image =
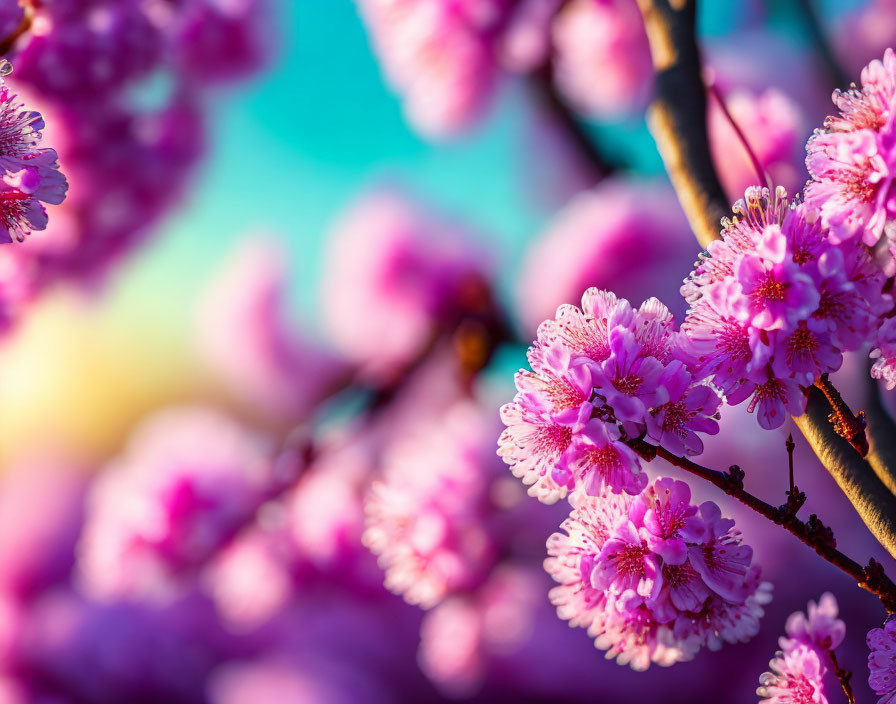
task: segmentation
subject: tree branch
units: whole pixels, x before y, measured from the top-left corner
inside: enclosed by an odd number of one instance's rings
[[[846,89],[850,82],[845,72],[836,57],[832,49],[815,8],[812,0],[797,0],[805,27],[817,54],[830,78],[837,88]]]
[[[878,382],[869,376],[867,380],[868,386],[868,392],[866,402],[866,435],[869,445],[868,461],[878,478],[891,493],[896,495],[896,430],[896,426],[890,417],[881,400]]]
[[[10,52],[18,38],[31,29],[34,11],[30,4],[23,5],[23,16],[17,28],[8,36],[0,41],[0,56],[4,56]]]
[[[657,76],[656,97],[650,109],[651,129],[676,190],[698,239],[703,246],[719,236],[719,218],[728,211],[728,204],[713,165],[706,135],[706,100],[695,33],[696,0],[638,0],[644,19]],[[831,426],[828,417],[833,410],[823,394],[813,387],[809,394],[807,413],[795,420],[813,450],[847,496],[872,533],[891,555],[896,556],[896,500],[877,477],[869,464]],[[871,461],[883,461],[881,457],[868,454]]]
[[[713,166],[707,135],[707,101],[702,79],[700,56],[695,36],[696,0],[638,0],[644,19],[656,73],[655,97],[647,112],[648,123],[676,192],[698,241],[704,247],[718,237],[721,219],[729,213],[730,204]]]
[[[616,166],[608,162],[594,144],[578,118],[558,91],[554,80],[552,64],[549,60],[528,75],[528,82],[535,97],[558,127],[562,130],[578,154],[585,161],[596,183],[616,170]]]
[[[641,442],[633,441],[633,448],[648,461],[653,457],[659,457],[674,465],[711,483],[752,510],[784,528],[814,550],[824,559],[855,579],[856,583],[879,598],[889,613],[896,612],[896,586],[884,573],[879,564],[872,560],[868,567],[864,567],[838,550],[832,532],[813,514],[806,523],[798,519],[793,511],[788,510],[788,506],[778,507],[773,506],[746,491],[743,486],[743,473],[734,468],[728,473],[717,471],[698,464],[687,458],[677,456],[662,447],[647,446]],[[837,438],[848,448],[850,446],[841,438]]]
[[[896,499],[881,482],[868,462],[864,461],[847,441],[834,432],[827,420],[832,408],[818,388],[812,387],[809,392],[809,400],[806,413],[794,419],[815,453],[850,501],[861,518],[874,536],[892,556],[896,559]]]

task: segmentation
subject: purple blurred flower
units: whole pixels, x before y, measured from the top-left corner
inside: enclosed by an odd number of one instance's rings
[[[872,629],[867,635],[867,644],[870,651],[868,658],[868,665],[870,672],[868,683],[879,697],[878,704],[893,704],[896,700],[896,619],[889,617],[881,628]]]
[[[264,442],[225,416],[204,408],[185,408],[167,411],[146,421],[133,436],[124,455],[117,459],[92,486],[80,553],[79,564],[85,586],[93,593],[106,598],[130,595],[147,598],[168,598],[179,589],[184,577],[210,557],[249,519],[277,484]]]
[[[267,416],[293,423],[304,416],[348,374],[333,356],[303,338],[298,325],[290,326],[286,310],[287,276],[285,253],[281,244],[273,239],[258,236],[248,238],[237,247],[206,287],[200,305],[198,324],[198,342],[203,358],[220,377],[224,385]]]
[[[346,358],[360,364],[374,377],[391,374],[414,357],[430,338],[435,324],[452,320],[459,310],[481,298],[488,268],[479,250],[465,229],[417,204],[407,195],[398,191],[381,189],[363,194],[338,220],[329,239],[321,289],[324,318],[331,341]]]
[[[785,628],[788,638],[814,647],[820,651],[832,650],[841,644],[845,636],[846,628],[844,622],[838,618],[838,605],[836,599],[832,593],[826,592],[821,597],[818,603],[810,600],[806,613],[799,611],[795,612],[788,617]]]

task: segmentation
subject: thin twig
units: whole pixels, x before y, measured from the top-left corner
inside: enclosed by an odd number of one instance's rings
[[[0,42],[0,56],[4,56],[9,53],[19,38],[31,29],[34,14],[33,9],[30,4],[23,5],[23,17],[16,29],[8,36]]]
[[[872,560],[868,567],[864,567],[836,549],[836,542],[832,532],[813,514],[807,522],[801,521],[793,515],[758,498],[743,488],[743,472],[725,473],[702,466],[687,458],[677,456],[662,447],[653,448],[646,452],[643,444],[634,443],[634,449],[649,461],[651,454],[711,483],[752,510],[785,529],[811,548],[824,559],[853,578],[859,586],[876,595],[890,614],[896,612],[896,585],[886,576],[878,563]]]
[[[823,374],[814,382],[814,386],[821,390],[833,409],[829,419],[835,432],[848,441],[863,458],[869,453],[869,446],[865,431],[866,424],[864,411],[854,414],[845,402],[839,392],[829,380],[828,374]]]
[[[546,62],[528,74],[528,82],[536,98],[554,122],[555,126],[561,129],[577,154],[581,156],[589,168],[595,184],[617,169],[609,162],[597,148],[585,130],[579,119],[563,97],[558,93],[550,60]]]
[[[837,88],[846,89],[850,82],[845,72],[837,59],[824,31],[812,0],[797,0],[800,7],[802,17],[810,39],[826,71]]]
[[[790,493],[793,493],[795,489],[794,476],[794,455],[795,445],[791,432],[788,437],[785,443],[786,450],[788,454],[789,474],[789,489]]]
[[[840,682],[842,688],[847,698],[848,704],[856,704],[855,697],[850,683],[853,673],[841,667],[838,662],[835,654],[833,650],[827,650],[835,674]]]
[[[729,110],[723,95],[714,80],[707,83],[707,89],[716,101],[723,113],[726,119],[734,131],[746,152],[757,177],[757,183],[766,187],[773,191],[774,187],[769,178],[758,157],[749,142],[744,132]]]

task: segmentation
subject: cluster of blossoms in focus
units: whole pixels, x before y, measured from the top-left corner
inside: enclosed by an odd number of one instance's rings
[[[561,306],[555,319],[544,322],[528,355],[533,371],[520,371],[516,377],[517,394],[514,401],[500,410],[507,429],[500,436],[499,453],[529,488],[529,494],[551,504],[579,486],[589,495],[599,495],[604,487],[615,493],[638,494],[647,484],[639,458],[626,441],[642,439],[676,453],[698,454],[704,449],[698,433],[718,433],[717,414],[722,398],[704,382],[695,359],[689,354],[667,308],[654,298],[636,308],[609,292],[590,289],[583,295],[582,308]]]
[[[723,222],[719,239],[709,244],[680,290],[689,308],[679,331],[665,305],[651,298],[636,309],[610,292],[589,288],[580,307],[561,304],[555,317],[542,323],[527,358],[531,367],[516,374],[516,398],[500,410],[504,426],[497,452],[540,502],[552,503],[568,496],[573,512],[549,541],[545,568],[559,584],[550,594],[561,618],[586,630],[608,657],[639,670],[691,659],[700,648],[748,640],[758,632],[758,620],[770,598],[770,585],[760,584],[752,553],[715,504],[691,505],[689,485],[668,478],[649,483],[641,463],[655,454],[694,456],[704,451],[700,434],[717,434],[720,405],[747,403],[763,429],[774,429],[805,412],[809,386],[827,384],[827,375],[840,369],[845,354],[872,348],[873,376],[896,386],[896,332],[891,278],[896,271],[892,228],[896,157],[891,158],[896,102],[896,54],[890,50],[863,70],[861,87],[833,94],[841,115],[829,118],[807,143],[809,176],[804,202],[779,187],[750,186]],[[794,613],[758,692],[770,704],[826,704],[822,679],[831,668],[842,674],[832,653],[846,632],[832,595],[827,594],[804,615]],[[886,626],[869,634],[873,688],[886,698],[894,691],[890,633]]]
[[[771,600],[771,585],[760,582],[760,568],[752,564],[753,550],[743,543],[732,519],[724,518],[714,502],[692,505],[690,488],[684,482],[665,478],[657,480],[635,498],[609,493],[592,497],[580,492],[571,499],[573,511],[561,527],[565,532],[550,536],[545,568],[559,584],[549,595],[560,616],[574,626],[586,628],[598,648],[607,651],[606,656],[637,670],[645,670],[652,662],[665,666],[691,659],[703,646],[716,651],[725,643],[745,642],[757,634],[764,604]]]
[[[756,410],[761,427],[778,428],[789,415],[802,415],[807,400],[802,388],[810,386],[822,375],[840,369],[843,352],[859,350],[879,324],[879,318],[893,307],[891,297],[883,293],[884,277],[866,248],[855,242],[833,242],[818,213],[804,203],[792,203],[780,187],[774,194],[757,187],[748,190],[744,199],[734,205],[734,218],[725,222],[721,240],[712,242],[681,290],[690,307],[682,328],[702,368],[732,406],[750,398],[749,410]]]

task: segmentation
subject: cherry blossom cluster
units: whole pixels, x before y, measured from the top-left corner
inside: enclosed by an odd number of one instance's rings
[[[827,704],[828,700],[824,692],[824,678],[832,664],[832,651],[843,642],[846,630],[844,622],[838,618],[838,606],[835,597],[830,592],[823,594],[817,605],[813,600],[809,602],[807,612],[795,612],[786,620],[784,636],[779,639],[780,649],[770,663],[771,670],[760,676],[760,686],[756,692],[762,698],[762,704]]]
[[[495,545],[487,524],[490,478],[482,469],[483,426],[481,416],[474,407],[462,405],[453,409],[437,424],[423,429],[420,436],[395,445],[384,459],[384,472],[381,480],[374,484],[365,503],[367,519],[363,541],[379,558],[379,564],[385,571],[387,588],[403,595],[409,603],[431,608],[451,593],[474,587],[485,577],[495,561]]]
[[[589,495],[600,495],[605,486],[614,493],[638,494],[647,484],[638,457],[627,443],[639,439],[678,454],[698,455],[704,447],[698,433],[718,433],[717,412],[722,400],[713,388],[704,383],[695,359],[690,356],[667,308],[654,298],[636,308],[609,292],[590,289],[583,296],[581,309],[568,305],[559,307],[556,318],[543,322],[528,356],[532,369],[516,374],[516,398],[500,410],[506,427],[499,440],[499,453],[537,499],[551,504],[579,486]]]
[[[774,193],[754,186],[733,206],[734,217],[724,222],[721,239],[711,243],[681,290],[690,308],[682,328],[703,369],[732,406],[750,398],[749,411],[757,410],[759,425],[768,429],[779,427],[789,415],[802,415],[807,400],[803,388],[812,385],[821,375],[838,370],[842,363],[842,353],[859,349],[872,336],[880,316],[893,305],[890,296],[883,294],[884,276],[865,246],[856,241],[833,242],[818,213],[803,202],[790,201],[781,187]]]
[[[565,533],[554,533],[549,539],[545,568],[559,584],[549,594],[561,617],[574,626],[585,628],[608,657],[637,670],[647,669],[651,662],[664,666],[691,659],[703,646],[715,651],[725,643],[745,642],[757,634],[763,605],[770,600],[770,584],[760,582],[760,568],[752,563],[753,550],[743,542],[731,519],[724,518],[715,502],[692,505],[690,488],[684,482],[666,478],[655,481],[637,497],[607,493],[597,497],[578,492],[571,500],[574,510],[562,526]]]
[[[84,529],[81,566],[84,585],[92,593],[105,598],[132,596],[165,600],[177,592],[186,574],[213,556],[256,511],[278,482],[264,442],[225,416],[204,408],[186,408],[168,411],[147,422],[133,438],[125,454],[94,484],[89,501],[89,518]]]
[[[151,233],[153,226],[180,201],[205,150],[209,100],[219,87],[255,73],[272,53],[266,0],[80,0],[28,1],[1,0],[3,38],[11,35],[27,16],[27,27],[7,54],[15,69],[0,97],[3,158],[17,159],[15,149],[43,152],[34,165],[44,177],[38,186],[32,172],[13,184],[8,177],[2,186],[4,209],[13,211],[5,218],[0,238],[21,239],[30,229],[46,230],[41,236],[0,254],[3,266],[16,270],[16,285],[2,287],[0,305],[5,329],[14,321],[15,313],[31,302],[50,284],[61,279],[94,280]],[[72,185],[64,202],[47,222],[40,202],[56,204],[63,200],[65,180],[50,173],[56,154],[36,147],[45,125],[36,113],[21,110],[13,93],[18,93],[26,105],[38,107],[47,123],[46,133]]]

